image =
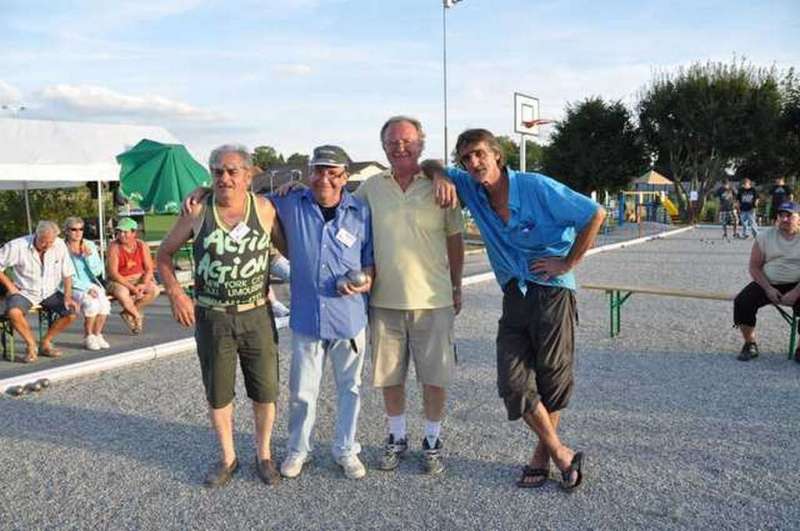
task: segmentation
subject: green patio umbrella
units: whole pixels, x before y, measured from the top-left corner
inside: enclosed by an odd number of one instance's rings
[[[120,175],[121,188],[124,195],[137,202],[143,210],[159,213],[179,213],[181,201],[194,189],[199,186],[207,186],[211,179],[208,171],[191,156],[183,145],[175,144],[164,144],[143,138],[135,147],[115,157],[121,166]]]

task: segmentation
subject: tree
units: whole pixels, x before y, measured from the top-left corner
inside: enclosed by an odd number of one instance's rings
[[[307,166],[309,161],[309,157],[310,156],[298,153],[294,153],[286,159],[286,164],[296,166]]]
[[[782,81],[781,86],[782,107],[780,124],[782,133],[782,148],[783,170],[785,175],[797,178],[800,174],[800,81],[796,77],[794,69],[790,69]]]
[[[97,201],[91,197],[90,189],[82,186],[78,188],[33,190],[29,191],[29,199],[33,229],[39,220],[51,220],[62,226],[65,219],[70,216],[81,216],[84,220],[96,223],[97,213]],[[23,191],[0,191],[0,242],[4,242],[28,233],[24,195]],[[104,192],[104,213],[105,219],[109,219],[113,214],[113,203],[108,192]]]
[[[520,169],[519,146],[513,139],[507,136],[498,136],[497,139],[505,155],[507,163],[511,168]],[[542,146],[535,142],[526,139],[526,171],[540,171],[542,167]]]
[[[550,144],[544,150],[544,173],[569,185],[582,193],[604,190],[615,192],[626,187],[632,178],[644,171],[647,165],[644,149],[635,126],[632,122],[630,113],[620,101],[606,103],[602,98],[596,97],[568,105],[565,120],[556,123]]]
[[[284,164],[283,156],[280,154],[271,146],[263,145],[255,148],[252,156],[254,164],[263,170],[267,170],[271,166]]]
[[[771,166],[778,157],[774,152],[777,142],[781,101],[779,85],[775,70],[756,68],[742,61],[729,64],[717,63],[695,64],[672,75],[659,74],[644,91],[638,107],[641,130],[654,160],[673,176],[679,207],[686,214],[688,203],[683,181],[690,181],[692,189],[698,190],[700,210],[716,182],[725,177],[725,172],[749,165],[752,172],[767,170],[755,168],[754,161],[766,160]]]

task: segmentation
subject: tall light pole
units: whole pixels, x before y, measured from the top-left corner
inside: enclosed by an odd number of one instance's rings
[[[443,159],[446,165],[449,163],[448,141],[448,120],[447,87],[447,28],[446,24],[447,10],[462,0],[443,0],[443,15],[442,19],[443,23],[443,91],[444,113],[444,148]]]

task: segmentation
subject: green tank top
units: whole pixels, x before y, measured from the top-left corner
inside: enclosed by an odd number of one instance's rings
[[[213,195],[208,198],[204,210],[202,225],[195,236],[193,245],[194,259],[195,296],[200,301],[222,306],[229,306],[253,303],[265,297],[265,289],[268,284],[270,233],[264,229],[257,214],[254,195],[248,193],[244,220],[242,222],[247,229],[236,227],[229,230],[223,226],[217,215]]]

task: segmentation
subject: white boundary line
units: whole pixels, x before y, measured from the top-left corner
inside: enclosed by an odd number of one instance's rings
[[[31,383],[43,379],[48,379],[52,382],[59,381],[134,364],[189,352],[196,350],[196,344],[193,337],[183,339],[107,356],[66,366],[43,370],[0,380],[0,393],[4,393],[11,387]],[[288,317],[276,318],[276,328],[280,329],[288,326]]]
[[[31,383],[45,378],[53,382],[91,374],[98,372],[193,351],[197,348],[193,337],[179,340],[78,363],[67,366],[53,368],[0,380],[0,393],[5,393],[9,387]],[[674,235],[693,229],[693,225],[644,237],[594,248],[589,250],[586,254],[588,256]],[[496,279],[493,271],[470,276],[463,279],[462,284],[466,286]],[[279,330],[288,326],[288,317],[276,318],[276,326]]]

